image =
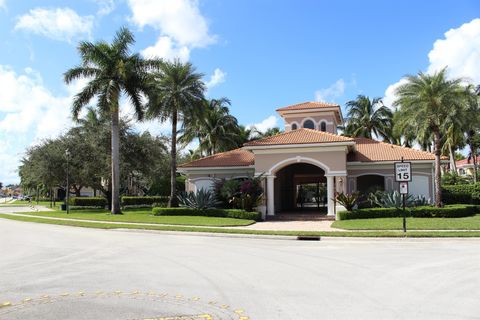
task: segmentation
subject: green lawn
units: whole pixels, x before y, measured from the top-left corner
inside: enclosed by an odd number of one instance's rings
[[[0,203],[0,207],[5,206],[20,206],[33,205],[37,205],[37,203],[36,201],[28,202],[30,201],[21,200],[17,200],[12,203],[6,203],[8,204]],[[39,201],[38,205],[44,206],[50,208],[50,202],[46,201]],[[56,202],[55,208],[58,208],[62,202]]]
[[[69,215],[64,211],[42,212],[37,212],[27,213],[30,215],[34,215],[51,217],[77,219],[101,221],[127,222],[134,223],[146,223],[165,224],[180,225],[224,227],[225,226],[247,226],[256,222],[252,220],[215,217],[193,216],[153,216],[150,209],[136,209],[124,210],[122,215],[111,215],[108,211],[99,209],[95,210],[90,209],[88,210],[72,210]]]
[[[455,218],[407,218],[407,229],[412,230],[480,230],[480,215],[476,215],[471,217]],[[350,230],[402,230],[402,218],[376,218],[374,219],[361,219],[349,220],[335,221],[331,227]]]
[[[448,232],[430,231],[410,231],[405,234],[400,231],[332,231],[318,232],[296,231],[276,231],[254,230],[219,228],[208,227],[202,228],[187,226],[151,226],[125,225],[117,225],[98,222],[69,221],[57,220],[48,220],[39,218],[34,216],[30,217],[8,215],[1,213],[0,218],[19,221],[80,227],[106,229],[133,229],[188,232],[211,233],[240,234],[270,235],[291,236],[307,235],[316,236],[343,237],[480,237],[480,231],[466,231],[456,232],[452,231]]]

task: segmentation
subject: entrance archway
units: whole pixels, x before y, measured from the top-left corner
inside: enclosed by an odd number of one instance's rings
[[[327,213],[327,180],[325,176],[325,171],[319,167],[308,163],[293,163],[282,168],[275,173],[274,195],[275,209],[276,212],[280,212],[299,213],[304,212]]]

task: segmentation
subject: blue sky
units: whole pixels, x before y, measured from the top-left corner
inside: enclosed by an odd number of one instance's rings
[[[5,183],[18,182],[16,170],[25,148],[42,139],[58,135],[70,126],[69,107],[72,95],[83,85],[78,83],[68,87],[62,83],[62,73],[79,62],[76,47],[79,40],[110,40],[119,26],[127,26],[135,33],[137,40],[134,50],[148,56],[155,55],[169,59],[176,57],[191,61],[204,75],[209,87],[208,95],[213,98],[225,96],[232,100],[231,111],[243,125],[255,124],[262,129],[275,125],[284,126],[273,110],[279,107],[305,101],[321,100],[343,104],[359,94],[384,97],[387,104],[394,99],[393,90],[404,75],[421,71],[431,72],[449,64],[451,76],[467,77],[480,84],[480,1],[306,1],[243,0],[239,1],[202,0],[137,0],[27,1],[0,0],[0,181]],[[139,130],[165,131],[169,124],[146,123],[138,126]],[[124,114],[130,110],[125,104]]]

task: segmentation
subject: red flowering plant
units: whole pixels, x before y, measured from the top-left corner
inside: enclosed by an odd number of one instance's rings
[[[240,199],[242,208],[247,211],[253,211],[253,208],[257,206],[260,202],[263,194],[263,189],[261,185],[261,175],[260,177],[252,178],[242,181],[240,188]]]
[[[222,180],[215,184],[215,191],[217,198],[223,202],[225,206],[232,208],[239,208],[252,212],[254,207],[258,206],[262,198],[263,193],[263,189],[261,186],[261,176],[254,178],[247,178],[243,180]]]

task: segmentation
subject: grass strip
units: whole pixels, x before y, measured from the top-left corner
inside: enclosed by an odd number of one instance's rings
[[[457,218],[419,218],[407,217],[407,229],[412,230],[464,230],[469,231],[476,230],[480,230],[480,215],[474,215],[476,216]],[[331,227],[349,230],[402,230],[402,218],[375,218],[373,219],[365,219],[345,220],[335,221]]]
[[[159,226],[121,225],[97,222],[69,221],[44,219],[36,217],[28,217],[3,214],[0,217],[1,218],[12,220],[30,222],[59,225],[103,229],[127,229],[150,230],[188,232],[209,233],[238,234],[255,235],[268,235],[291,236],[318,236],[341,237],[409,237],[414,238],[421,237],[425,238],[442,237],[480,237],[480,231],[410,231],[405,234],[399,231],[369,231],[361,232],[337,231],[323,232],[301,231],[281,231],[259,230],[232,229],[224,228],[201,228],[182,226]]]
[[[67,214],[63,211],[53,211],[37,212],[21,213],[33,216],[40,216],[58,218],[62,218],[86,220],[91,220],[108,222],[137,223],[147,223],[198,226],[227,227],[228,226],[247,226],[255,223],[254,220],[219,217],[199,216],[153,216],[150,209],[134,209],[124,210],[122,215],[112,215],[108,211],[97,209],[90,209],[88,210],[72,210],[70,214]]]

